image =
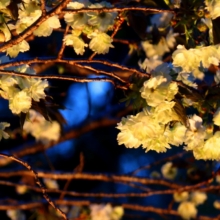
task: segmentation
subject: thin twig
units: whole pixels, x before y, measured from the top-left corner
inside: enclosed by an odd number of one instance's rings
[[[47,189],[47,193],[58,193],[58,194],[71,196],[76,197],[87,197],[94,198],[92,197],[99,198],[118,198],[129,197],[144,198],[157,195],[164,195],[173,194],[177,192],[181,189],[181,191],[186,191],[190,192],[195,191],[194,185],[193,187],[192,185],[190,189],[188,186],[187,190],[183,190],[186,189],[183,187],[179,189],[158,190],[152,190],[148,192],[144,193],[143,192],[137,193],[132,193],[134,192],[128,193],[106,193],[102,192],[98,193],[75,192],[71,191],[67,191],[66,189],[62,190],[56,189]],[[43,192],[38,188],[33,186],[22,184],[12,183],[12,182],[0,180],[0,185],[2,185],[14,187],[24,186],[28,189],[38,192]],[[208,186],[200,189],[196,189],[196,191],[202,192],[206,192],[215,191],[220,189],[220,188],[219,184],[218,186]],[[59,200],[60,200],[64,199],[64,195],[61,199],[60,197]],[[68,181],[71,180],[70,178]]]
[[[31,174],[35,177],[35,181],[38,186],[39,186],[44,197],[53,208],[58,211],[59,214],[66,220],[67,220],[67,216],[66,215],[60,208],[56,206],[52,200],[51,200],[47,194],[46,190],[41,183],[38,176],[38,173],[35,171],[33,169],[28,163],[21,160],[16,157],[13,156],[0,153],[0,157],[1,156],[5,158],[10,159],[20,164],[29,170]]]
[[[42,13],[42,17],[46,16],[46,12],[47,14],[46,9],[45,0],[40,0],[41,9]]]
[[[96,12],[100,13],[107,12],[116,12],[133,11],[140,11],[156,13],[169,12],[174,14],[176,13],[172,10],[162,9],[149,8],[143,7],[116,7],[108,8],[104,7],[102,8],[90,8],[72,9],[68,9],[62,10],[62,13],[69,13],[73,14],[87,12]]]
[[[109,82],[113,84],[115,88],[119,88],[123,90],[127,90],[128,89],[127,86],[123,86],[116,83],[114,80],[107,78],[102,77],[98,78],[80,78],[67,76],[61,75],[63,76],[53,75],[34,75],[23,73],[12,71],[0,70],[0,74],[4,75],[17,76],[23,77],[26,78],[34,78],[47,79],[51,79],[64,80],[76,82],[80,83],[91,82]]]
[[[48,13],[44,16],[42,16],[37,20],[29,27],[26,29],[20,34],[16,37],[9,41],[3,44],[0,48],[0,52],[2,52],[6,51],[6,50],[14,45],[16,45],[27,38],[33,34],[34,30],[36,30],[40,25],[41,24],[49,18],[55,15],[57,15],[61,13],[62,9],[66,7],[66,5],[71,1],[69,0],[63,0],[63,1]]]
[[[45,64],[52,63],[63,63],[67,64],[74,65],[81,63],[97,63],[101,64],[105,66],[108,66],[120,69],[124,71],[134,73],[143,77],[150,77],[150,74],[146,73],[143,72],[136,69],[127,67],[119,64],[104,60],[76,60],[62,59],[58,59],[53,57],[53,58],[42,59],[36,58],[28,60],[14,61],[8,63],[4,63],[0,64],[0,69],[11,67],[13,66],[13,67],[26,64],[29,65],[37,63],[41,63]],[[103,72],[99,74],[104,74],[104,72]],[[97,69],[96,71],[98,71]],[[82,66],[81,67],[82,69]]]
[[[58,54],[58,58],[57,56],[58,59],[62,59],[64,50],[66,45],[65,44],[64,38],[68,32],[69,30],[69,25],[67,25],[63,36],[63,40],[62,45]]]
[[[38,171],[38,177],[55,179],[58,180],[79,179],[88,181],[92,181],[113,182],[121,182],[125,183],[126,182],[139,183],[145,185],[162,185],[168,187],[168,188],[179,189],[183,187],[182,185],[174,183],[161,179],[152,179],[148,178],[134,177],[122,175],[111,175],[99,174],[79,173],[56,173],[44,172]],[[12,172],[5,172],[7,173],[0,172],[0,177],[8,177],[24,175],[28,176],[32,176],[32,174],[28,172],[22,171],[16,171]],[[186,187],[187,189],[191,186],[184,186],[184,190]],[[200,185],[196,185],[197,187]]]
[[[111,36],[112,40],[116,34],[123,23],[124,21],[124,17],[123,19],[121,15],[118,16],[119,18],[117,22],[113,32]],[[98,53],[94,52],[89,58],[88,60],[93,60],[93,59],[96,55]]]
[[[174,210],[170,210],[152,207],[153,206],[142,206],[134,204],[127,204],[125,203],[121,205],[124,209],[136,211],[141,212],[152,212],[161,215],[168,215],[179,216],[179,214],[178,212]],[[8,205],[0,205],[0,210],[8,210],[13,209],[28,210],[34,208],[41,207],[43,202],[43,201],[39,202],[29,203],[24,204]],[[87,200],[77,200],[79,201],[73,200],[55,200],[56,204],[60,205],[79,206],[88,206],[93,203]],[[204,216],[199,216],[195,219],[200,220],[219,220],[219,218],[215,218]]]
[[[135,175],[142,170],[146,169],[150,169],[151,167],[159,164],[166,161],[166,162],[168,161],[172,161],[177,158],[184,156],[182,155],[189,153],[186,151],[182,152],[181,152],[177,154],[170,156],[154,162],[145,166],[143,166],[139,168],[132,172],[131,173],[132,176]]]

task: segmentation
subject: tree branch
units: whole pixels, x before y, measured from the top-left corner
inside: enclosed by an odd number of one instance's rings
[[[49,197],[47,194],[46,190],[41,183],[38,177],[38,173],[35,171],[33,169],[29,164],[13,156],[8,155],[0,153],[0,157],[1,156],[5,158],[10,159],[20,164],[26,168],[28,169],[32,176],[34,176],[36,184],[39,186],[44,197],[47,201],[54,209],[58,211],[58,212],[63,218],[67,220],[67,216],[66,215],[61,209],[57,207],[54,203]]]

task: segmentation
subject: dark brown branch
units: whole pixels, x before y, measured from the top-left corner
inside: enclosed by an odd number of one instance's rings
[[[30,173],[34,176],[36,184],[39,186],[44,197],[53,208],[58,211],[58,212],[63,218],[67,220],[67,217],[65,213],[55,205],[53,201],[51,200],[47,194],[46,190],[41,183],[38,176],[38,173],[35,171],[33,169],[29,164],[21,160],[16,157],[0,153],[0,157],[1,156],[5,158],[10,159],[20,164],[29,170]]]
[[[134,204],[122,204],[122,206],[124,209],[136,211],[140,212],[152,212],[161,215],[166,215],[179,216],[178,212],[174,210],[170,210],[152,207],[153,206],[142,206]],[[0,205],[0,210],[20,209],[25,210],[26,210],[43,206],[42,202],[33,202],[35,203],[31,203],[12,205]],[[91,204],[93,204],[89,201],[85,200],[74,201],[68,200],[55,200],[56,204],[60,205],[81,206],[88,206]],[[200,220],[220,220],[217,218],[212,218],[204,216],[199,216],[195,219]]]
[[[156,161],[155,162],[145,166],[139,168],[132,172],[131,175],[135,175],[140,171],[146,169],[150,169],[152,166],[157,165],[163,162],[171,161],[177,158],[181,157],[189,152],[185,151],[183,152],[181,152],[172,156],[167,157],[160,160]]]
[[[66,46],[64,41],[63,40],[62,45],[58,54],[57,58],[60,59],[63,57],[63,54],[65,47]],[[68,32],[69,31],[69,27],[67,24],[63,37],[64,40],[64,38]]]
[[[105,198],[114,198],[129,197],[133,197],[144,198],[156,195],[160,195],[173,194],[177,192],[179,192],[179,190],[183,191],[184,187],[183,187],[179,189],[157,190],[154,191],[152,190],[146,193],[140,192],[142,193],[106,193],[102,192],[98,193],[94,193],[76,192],[64,190],[54,189],[47,189],[47,193],[56,193],[76,197],[86,197]],[[33,186],[22,184],[12,183],[12,182],[0,180],[0,185],[2,185],[14,187],[24,186],[28,189],[32,190],[36,192],[43,192],[38,188]],[[208,186],[200,189],[196,189],[196,191],[205,192],[215,191],[220,189],[220,188],[219,184],[218,186]],[[195,191],[194,186],[191,186],[191,188],[188,187],[188,192],[190,192]],[[61,200],[65,197],[63,196],[62,198],[58,198]]]
[[[43,18],[46,14],[46,9],[45,0],[40,0],[41,8],[42,12],[42,16]]]
[[[159,9],[152,8],[140,7],[116,7],[108,8],[102,7],[104,8],[90,8],[72,9],[68,9],[62,10],[62,13],[70,13],[75,14],[75,13],[92,12],[96,12],[100,13],[107,12],[116,12],[133,11],[140,11],[156,13],[169,12],[174,14],[175,12],[173,10]]]
[[[103,65],[112,67],[120,69],[124,71],[133,73],[143,77],[150,77],[150,74],[139,71],[137,69],[131,68],[115,63],[109,61],[101,60],[74,60],[60,59],[52,58],[48,59],[44,59],[34,58],[35,59],[28,60],[24,60],[7,63],[0,64],[0,69],[6,68],[8,67],[17,66],[25,64],[29,65],[39,63],[47,64],[50,63],[64,63],[69,64],[74,66],[75,65],[81,63],[98,63]],[[99,72],[99,70],[96,70],[96,73],[103,74],[105,74],[105,72]],[[81,66],[81,68],[85,68],[87,67]],[[113,76],[112,73],[111,76]],[[95,70],[94,68],[93,70]]]
[[[12,71],[0,70],[0,74],[4,75],[17,76],[28,78],[34,78],[47,79],[51,79],[64,80],[76,82],[80,83],[97,82],[108,82],[112,83],[115,87],[115,88],[119,88],[125,90],[127,90],[127,87],[125,86],[120,85],[116,84],[114,80],[107,78],[79,78],[68,76],[61,75],[63,76],[55,75],[31,75],[29,74]]]
[[[26,39],[27,37],[31,36],[34,31],[35,30],[45,21],[49,18],[55,15],[57,15],[61,13],[62,9],[66,7],[66,5],[71,1],[69,0],[63,0],[62,2],[53,9],[45,16],[42,15],[42,16],[29,27],[23,32],[13,39],[7,42],[3,45],[0,48],[0,52],[2,52],[6,51],[6,50],[14,45],[15,45]]]
[[[165,180],[161,180],[145,178],[135,177],[115,175],[96,174],[82,173],[54,173],[44,172],[38,171],[38,177],[55,179],[58,180],[78,179],[90,181],[94,181],[113,182],[127,182],[140,183],[146,185],[162,185],[170,188],[177,189],[178,189],[183,186]],[[25,175],[26,176],[31,176],[33,175],[29,172],[23,171],[17,171],[13,172],[0,172],[0,177],[8,177]],[[188,187],[184,187],[184,189],[186,188]]]

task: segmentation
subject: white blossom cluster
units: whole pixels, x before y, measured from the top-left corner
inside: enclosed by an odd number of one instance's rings
[[[174,47],[176,43],[176,39],[174,38],[178,35],[177,33],[173,33],[173,29],[171,27],[165,36],[160,36],[159,42],[157,44],[153,43],[149,40],[143,41],[141,44],[144,51],[147,57],[151,59],[155,59],[161,60],[163,55],[168,52]],[[164,13],[159,13],[152,16],[151,18],[151,22],[152,26],[150,26],[147,28],[147,32],[151,32],[153,28],[157,28],[158,30],[162,32],[163,31],[169,27],[170,27],[170,22],[172,18],[173,15],[171,13],[167,12],[162,12]]]
[[[91,220],[120,220],[122,217],[124,213],[124,211],[122,207],[120,206],[113,207],[109,204],[103,205],[105,204],[99,204],[101,205],[96,204],[92,204],[91,203],[90,208],[91,213],[90,211]]]
[[[185,73],[192,73],[192,74],[195,78],[203,80],[204,76],[204,69],[207,69],[212,65],[218,66],[220,61],[220,46],[218,45],[213,45],[205,47],[195,48],[197,49],[191,49],[187,50],[184,46],[180,45],[178,45],[177,49],[173,54],[172,56],[173,60],[173,66],[176,67],[181,67],[182,71],[181,70],[180,74]]]
[[[143,62],[139,62],[139,66],[151,74],[151,78],[144,82],[139,94],[146,102],[147,106],[140,112],[135,115],[129,115],[120,122],[117,127],[120,131],[117,138],[119,145],[123,144],[129,148],[137,148],[141,146],[147,151],[152,150],[159,152],[164,152],[172,146],[178,146],[183,145],[185,150],[192,151],[196,159],[211,160],[220,160],[220,149],[218,144],[220,140],[220,133],[219,129],[220,123],[220,107],[216,104],[209,120],[203,121],[202,116],[204,114],[199,103],[189,97],[183,95],[180,101],[182,106],[185,108],[192,106],[196,109],[197,113],[192,115],[186,115],[185,124],[181,118],[181,113],[176,110],[177,99],[177,94],[179,90],[177,82],[182,81],[181,83],[194,88],[196,90],[198,87],[196,79],[203,80],[206,72],[211,67],[218,67],[220,60],[220,49],[219,45],[202,46],[191,49],[186,49],[183,45],[178,45],[172,56],[173,61],[171,65],[162,61],[161,57],[173,47],[175,43],[175,37],[170,41],[164,38],[160,38],[165,42],[162,46],[160,40],[156,46],[147,41],[142,43],[142,45],[147,57]],[[159,29],[163,29],[168,26],[171,18],[169,14],[152,15],[152,23]],[[205,2],[212,19],[218,18],[220,12],[219,8],[220,0],[208,0]],[[169,179],[173,179],[177,173],[171,163],[163,167],[162,172]],[[220,80],[220,72],[218,69],[214,77],[214,83],[219,84]],[[173,73],[177,74],[176,81],[172,81]]]
[[[188,220],[194,218],[196,218],[198,210],[197,211],[197,206],[200,205],[201,205],[206,201],[207,197],[206,193],[201,192],[197,191],[190,193],[186,191],[185,191],[178,193],[174,193],[173,197],[175,201],[176,202],[180,203],[177,210],[180,216],[184,219]]]
[[[52,122],[45,120],[45,119],[42,115],[33,110],[29,110],[29,119],[25,121],[23,128],[26,133],[30,133],[32,136],[36,138],[36,140],[40,141],[46,144],[51,141],[56,141],[58,140],[60,136],[61,128],[58,122],[56,121],[50,121]]]
[[[41,141],[45,143],[52,140],[57,141],[60,136],[60,125],[56,121],[49,122],[44,119],[44,117],[32,110],[30,110],[32,106],[32,101],[38,102],[46,97],[45,90],[49,85],[47,79],[43,80],[38,78],[26,77],[21,77],[4,75],[0,77],[0,96],[5,99],[9,101],[9,108],[13,114],[29,113],[29,121],[25,121],[24,128],[27,133],[31,133],[36,139]],[[29,73],[33,74],[33,70],[27,65],[23,65],[18,67],[11,67],[6,70],[15,70],[22,73]],[[7,139],[9,136],[5,131],[5,128],[10,126],[10,124],[5,122],[0,122],[0,140],[3,138]],[[1,61],[7,62],[7,57],[0,57]]]
[[[112,43],[113,39],[106,33],[114,24],[115,20],[118,14],[114,12],[104,12],[100,13],[94,12],[87,12],[85,13],[76,13],[74,14],[70,13],[66,13],[64,17],[67,24],[71,26],[72,30],[72,33],[65,36],[64,41],[67,46],[72,46],[77,55],[83,55],[85,51],[85,47],[89,47],[93,51],[99,54],[104,54],[109,52],[109,49],[113,47]],[[109,2],[104,1],[97,3],[92,4],[92,3],[86,0],[82,0],[78,1],[72,1],[67,5],[67,9],[76,9],[87,8],[96,9],[105,7],[109,8],[113,6]],[[90,39],[89,45],[83,41],[83,35],[85,35]]]
[[[135,149],[141,145],[146,151],[153,150],[157,152],[166,152],[166,148],[170,148],[170,144],[174,143],[178,145],[183,144],[182,134],[177,136],[175,134],[182,130],[183,125],[177,124],[172,130],[165,124],[175,120],[179,121],[178,116],[173,109],[175,102],[171,100],[173,100],[175,95],[178,91],[178,87],[176,82],[172,82],[170,76],[165,74],[160,74],[152,73],[153,77],[146,81],[140,91],[142,96],[146,101],[149,107],[144,109],[143,111],[134,116],[132,115],[122,119],[122,121],[118,124],[117,128],[122,131],[118,134],[118,140],[119,144],[125,144],[126,147],[130,148],[134,147]]]
[[[23,0],[21,4],[20,2],[18,5],[19,10],[18,11],[18,18],[15,24],[10,23],[12,19],[7,20],[7,24],[6,25],[5,20],[6,19],[2,18],[3,19],[0,23],[0,30],[1,30],[3,34],[2,38],[4,39],[1,41],[5,42],[9,41],[11,38],[11,34],[10,30],[15,30],[17,34],[19,34],[26,30],[29,27],[36,21],[41,17],[42,13],[40,6],[40,1],[38,0]],[[55,15],[51,17],[50,17],[42,23],[40,25],[33,33],[36,36],[42,37],[46,37],[50,36],[54,28],[55,29],[61,27],[60,22],[58,18],[59,17]],[[7,54],[8,55],[13,58],[17,56],[20,52],[24,52],[29,50],[30,48],[28,42],[24,40],[17,44],[12,46],[6,50]],[[4,12],[5,10],[7,13],[7,8],[5,8],[9,5],[10,1],[11,0],[5,0],[0,2],[0,10]]]
[[[122,118],[122,120],[117,127],[121,132],[119,133],[117,138],[119,145],[123,144],[129,148],[137,148],[141,146],[147,151],[154,150],[157,152],[166,152],[166,149],[169,149],[171,145],[177,146],[185,144],[185,150],[192,150],[196,159],[204,159],[219,160],[220,156],[220,150],[219,146],[220,136],[220,131],[216,131],[213,135],[212,129],[210,132],[209,127],[203,125],[203,121],[202,118],[195,114],[187,119],[189,123],[188,127],[182,124],[177,114],[173,109],[175,102],[172,100],[177,92],[178,88],[175,82],[167,82],[167,78],[161,75],[153,77],[144,83],[144,85],[140,91],[142,96],[146,101],[149,106],[135,116],[131,115],[126,118]],[[218,126],[220,125],[220,106],[213,116],[213,123]],[[166,125],[172,121],[180,121],[171,127]]]
[[[31,107],[32,103],[32,99],[37,102],[41,100],[39,99],[44,99],[45,97],[44,89],[48,87],[48,83],[47,80],[36,79],[32,78],[26,78],[7,76],[1,76],[0,81],[0,95],[5,99],[9,100],[9,108],[12,112],[14,114],[27,113]]]

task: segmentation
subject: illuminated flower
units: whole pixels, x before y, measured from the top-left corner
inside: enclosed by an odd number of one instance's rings
[[[88,36],[91,40],[89,44],[89,48],[93,51],[99,54],[104,54],[108,53],[110,48],[114,48],[115,47],[111,44],[113,40],[110,36],[105,33],[99,32],[94,32]]]
[[[17,20],[17,22],[15,26],[16,27],[16,31],[18,34],[22,32],[30,26],[40,17],[42,13],[39,2],[38,1],[30,0],[24,0],[23,3],[20,3],[18,9],[19,7],[18,15],[19,13],[19,20]]]
[[[120,145],[124,144],[127,148],[138,148],[141,144],[140,140],[134,136],[132,126],[136,124],[135,123],[134,116],[130,115],[132,116],[127,116],[127,118],[125,118],[123,117],[121,122],[117,124],[117,128],[122,131],[118,134],[117,138],[118,142],[119,146]]]
[[[220,106],[216,111],[214,115],[213,116],[213,120],[215,125],[220,126]]]
[[[22,1],[26,3],[22,4],[19,4],[19,19],[24,19],[25,21],[31,18],[35,18],[36,20],[40,17],[42,13],[39,2],[35,0],[26,0]]]
[[[6,42],[10,40],[11,38],[11,33],[8,26],[7,27],[6,23],[2,23],[2,25],[0,22],[0,30],[2,33],[3,34],[1,38],[0,37],[0,42]]]
[[[166,152],[166,149],[171,147],[169,146],[167,137],[164,133],[164,129],[165,131],[164,125],[161,125],[154,119],[149,115],[148,115],[146,111],[143,111],[134,116],[132,115],[122,119],[122,122],[118,123],[118,124],[117,128],[122,131],[119,133],[117,138],[119,145],[124,144],[126,147],[131,148],[138,148],[141,144],[144,149],[146,149],[146,152],[150,150],[154,150],[157,152]]]
[[[219,185],[220,183],[220,174],[218,175],[216,175],[216,181]]]
[[[204,78],[204,74],[201,70],[201,66],[204,68],[208,68],[212,64],[218,66],[220,58],[219,47],[219,45],[212,45],[210,46],[187,50],[184,46],[178,44],[176,52],[175,50],[173,54],[172,53],[173,62],[173,66],[176,67],[181,67],[183,72],[192,73],[195,78],[202,79]]]
[[[105,205],[103,204],[97,205],[99,204],[91,204],[90,206],[91,214],[90,212],[91,218],[91,220],[120,220],[124,213],[124,211],[122,207],[120,206],[113,207],[109,204]]]
[[[40,101],[40,99],[44,99],[46,96],[45,92],[44,91],[49,85],[47,80],[43,80],[34,78],[18,78],[19,85],[22,90],[27,92],[27,93],[32,99],[36,101]]]
[[[162,124],[166,125],[167,124],[171,121],[175,121],[179,120],[179,118],[176,113],[173,109],[175,102],[173,102],[163,101],[154,108],[153,107],[151,111],[152,113],[151,117],[155,118],[154,119]]]
[[[25,121],[23,128],[25,132],[29,133],[36,138],[36,140],[40,141],[46,144],[51,141],[56,141],[59,139],[61,130],[59,123],[55,121],[46,121],[42,115],[33,110],[30,110],[29,113],[29,119]]]
[[[157,75],[159,76],[155,76],[144,82],[143,86],[140,90],[142,98],[146,99],[147,104],[150,106],[155,107],[164,101],[170,101],[174,98],[175,94],[178,92],[178,87],[176,82],[171,82],[167,81],[170,80],[161,75]]]
[[[185,135],[184,143],[188,146],[185,147],[186,150],[193,150],[204,145],[204,140],[206,137],[206,130],[204,126],[202,124],[202,118],[194,114],[190,119],[189,117],[189,128],[187,128]]]
[[[91,220],[110,220],[110,216],[112,212],[112,208],[110,204],[104,205],[93,204],[89,206],[91,211],[90,216],[91,214]]]
[[[204,145],[200,147],[193,149],[193,153],[194,155],[197,160],[201,159],[206,160],[220,160],[220,150],[219,146],[220,138],[220,131],[216,131],[214,135],[207,140],[206,140]]]
[[[21,112],[26,113],[27,113],[31,106],[31,97],[27,94],[28,93],[24,91],[20,91],[16,93],[13,97],[9,99],[9,107],[12,112],[12,113],[16,114],[20,114]]]
[[[51,35],[54,28],[55,29],[61,27],[60,22],[58,16],[54,15],[56,16],[53,16],[49,18],[45,21],[34,31],[34,35],[37,36],[42,37],[40,36],[46,37]]]
[[[205,3],[207,7],[206,7],[208,10],[212,19],[215,19],[220,16],[220,1],[218,0],[205,0]]]
[[[17,84],[17,81],[14,77],[5,75],[3,76],[1,76],[0,81],[0,86],[1,90],[8,92],[6,91],[8,91],[10,87],[12,87]]]
[[[111,214],[111,220],[117,220],[121,219],[124,214],[124,210],[123,207],[119,206],[115,206],[114,208],[113,206],[113,210]]]
[[[72,34],[66,35],[63,40],[64,40],[65,44],[68,46],[73,46],[73,48],[77,55],[78,54],[83,55],[85,51],[85,47],[89,46],[77,35],[76,35],[74,31],[73,30]]]
[[[64,18],[67,24],[71,26],[73,28],[82,28],[86,25],[88,18],[87,14],[85,13],[75,13],[77,14],[66,13],[64,16]],[[67,4],[67,9],[79,9],[83,8],[87,6],[87,3],[85,6],[85,4],[78,1],[74,1]]]
[[[215,208],[220,210],[220,201],[216,200],[217,201],[214,201],[213,205]]]
[[[114,21],[117,16],[117,13],[115,12],[105,12],[99,13],[93,12],[89,12],[87,13],[90,18],[89,17],[88,23],[93,26],[95,26],[101,31],[105,31],[107,30],[109,26],[114,24]],[[113,6],[109,3],[105,1],[101,1],[103,2],[93,4],[88,7],[91,8],[99,8],[106,7],[108,8]]]
[[[8,48],[7,51],[7,55],[8,55],[13,58],[17,56],[19,53],[20,52],[24,52],[29,50],[30,49],[29,45],[27,41],[24,40],[19,43]]]
[[[173,167],[173,166],[172,162],[168,162],[164,164],[161,168],[161,172],[164,178],[171,180],[173,180],[176,176],[178,171],[176,167]]]
[[[212,20],[211,18],[202,18],[201,20],[209,29],[209,40],[212,45],[213,43],[213,30],[212,25],[213,27]]]
[[[4,130],[5,130],[5,128],[10,126],[10,124],[5,122],[1,122],[0,125],[0,142],[2,138],[7,139],[10,137]]]
[[[50,189],[59,189],[59,186],[56,180],[51,179],[47,178],[43,178],[43,181],[47,188]]]
[[[189,193],[186,191],[181,192],[180,193],[178,192],[174,193],[173,197],[176,203],[177,202],[181,202],[186,201],[189,197]]]
[[[16,192],[21,195],[26,193],[28,190],[28,189],[26,185],[17,185],[16,188]]]
[[[185,136],[186,128],[185,126],[178,122],[179,123],[175,123],[173,127],[170,129],[169,136],[169,144],[171,144],[175,146],[178,146],[183,144]]]
[[[145,51],[147,57],[151,58],[155,56],[157,56],[161,58],[165,53],[170,51],[170,49],[174,47],[176,41],[175,38],[178,35],[174,33],[170,30],[166,37],[161,37],[159,42],[157,43],[159,44],[153,44],[149,41],[146,41],[142,42],[142,46],[144,51]]]
[[[196,218],[197,212],[197,210],[194,203],[188,201],[185,201],[181,202],[177,210],[180,216],[184,219],[188,220],[192,218]]]
[[[146,41],[142,42],[142,45],[144,52],[145,50],[146,56],[150,58],[155,56],[156,55],[160,57],[162,57],[165,53],[170,51],[170,50],[166,42],[166,39],[163,37],[162,36],[158,44],[153,44],[149,41]]]
[[[191,194],[191,200],[195,205],[199,205],[204,203],[207,198],[207,197],[206,193],[202,192],[196,192],[198,191],[194,192]]]

